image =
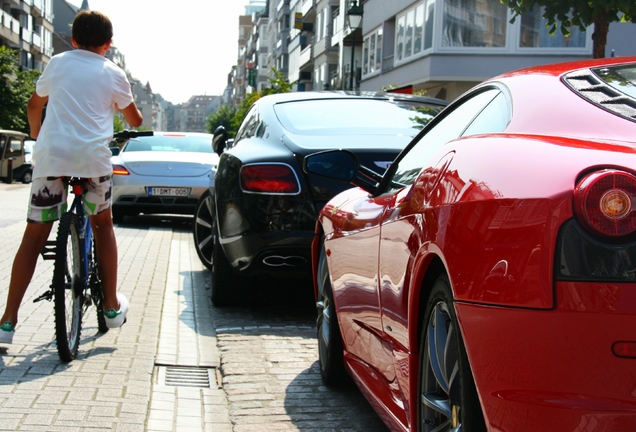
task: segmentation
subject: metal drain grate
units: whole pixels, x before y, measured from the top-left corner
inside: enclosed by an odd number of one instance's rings
[[[181,386],[194,387],[211,388],[211,382],[213,382],[215,387],[217,386],[216,380],[216,376],[213,369],[193,367],[165,367],[164,381],[166,386]]]

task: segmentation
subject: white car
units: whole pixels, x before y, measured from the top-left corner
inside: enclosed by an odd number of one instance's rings
[[[34,148],[34,146],[36,142],[33,140],[25,140],[24,143],[24,149],[25,163],[28,164],[32,164],[32,155]]]
[[[141,136],[129,139],[118,153],[111,157],[113,168],[113,188],[112,209],[114,222],[121,222],[125,216],[134,216],[140,214],[194,214],[198,199],[208,188],[219,161],[219,157],[212,149],[212,135],[204,133],[182,132],[156,132],[151,136]]]

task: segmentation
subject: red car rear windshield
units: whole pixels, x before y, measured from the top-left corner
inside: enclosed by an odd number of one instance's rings
[[[594,74],[614,89],[632,98],[636,99],[636,64],[631,64],[633,65],[622,66],[602,67],[604,68],[593,69]]]
[[[566,74],[563,78],[563,82],[579,95],[590,102],[614,114],[632,121],[636,121],[636,62],[631,64],[611,65],[590,69],[579,70]]]

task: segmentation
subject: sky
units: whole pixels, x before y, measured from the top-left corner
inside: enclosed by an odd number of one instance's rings
[[[193,95],[222,95],[227,83],[227,77],[238,56],[238,17],[244,13],[248,0],[180,0],[168,3],[155,0],[88,0],[91,9],[105,13],[113,23],[113,43],[125,57],[126,67],[133,77],[145,85],[148,81],[154,93],[159,93],[165,100],[177,104],[185,102]],[[79,8],[83,0],[66,0]]]

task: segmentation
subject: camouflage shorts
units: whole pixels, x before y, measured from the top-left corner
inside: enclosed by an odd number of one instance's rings
[[[27,222],[42,223],[52,222],[58,220],[67,208],[68,188],[61,177],[33,178],[31,189],[31,196],[28,209]],[[112,187],[112,180],[111,176],[103,176],[103,177],[87,179],[83,195],[83,202],[84,212],[89,215],[94,215],[109,209],[111,205]]]

